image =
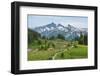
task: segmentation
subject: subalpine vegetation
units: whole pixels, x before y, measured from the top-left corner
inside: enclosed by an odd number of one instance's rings
[[[55,37],[53,36],[49,38],[48,38],[44,36],[42,36],[38,33],[32,30],[28,29],[28,59],[29,61],[36,60],[50,60],[65,59],[74,59],[87,58],[88,56],[88,52],[87,41],[88,43],[87,39],[87,35],[82,35],[84,34],[80,33],[80,37],[78,38],[73,39],[75,40],[66,40],[61,34],[57,34],[59,35]]]

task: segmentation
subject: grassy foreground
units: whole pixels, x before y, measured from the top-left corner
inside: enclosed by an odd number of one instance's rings
[[[40,51],[39,46],[40,45],[33,43],[32,43],[27,47],[29,48],[28,51],[28,59],[29,61],[38,60],[51,60],[55,59],[53,60],[64,59],[78,59],[87,58],[88,56],[88,47],[85,45],[79,45],[78,43],[77,47],[72,47],[74,46],[67,47],[65,46],[68,42],[64,40],[48,40],[48,42],[53,42],[55,44],[55,48],[50,47],[47,49],[46,50],[42,49]]]

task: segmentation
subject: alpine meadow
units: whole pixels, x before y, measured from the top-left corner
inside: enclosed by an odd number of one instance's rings
[[[28,61],[45,60],[54,60],[75,59],[81,59],[88,58],[88,17],[72,16],[61,16],[45,15],[32,15],[32,14],[27,16],[28,18],[27,22],[28,30],[27,28],[28,34],[28,40],[27,59]]]

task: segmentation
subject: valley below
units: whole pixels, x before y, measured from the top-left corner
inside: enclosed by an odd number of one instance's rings
[[[38,44],[36,40],[35,43],[31,43],[28,47],[29,48],[32,50],[28,51],[28,59],[29,61],[38,60],[53,60],[68,59],[81,59],[89,57],[88,56],[88,47],[85,45],[76,44],[78,43],[74,41],[74,42],[67,41],[59,39],[55,39],[57,40],[41,40],[42,43],[40,44]],[[52,45],[53,42],[54,45]]]

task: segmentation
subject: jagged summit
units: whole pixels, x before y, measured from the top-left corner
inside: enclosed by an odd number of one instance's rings
[[[45,26],[50,27],[56,27],[56,25],[54,22],[50,23],[44,26],[47,27]]]
[[[72,39],[80,36],[80,32],[84,33],[82,34],[87,34],[87,30],[86,32],[87,29],[84,29],[84,32],[82,28],[80,29],[77,28],[72,25],[68,24],[68,26],[66,27],[60,23],[58,24],[57,24],[53,22],[50,23],[45,25],[44,25],[40,27],[35,27],[37,28],[31,29],[41,34],[41,36],[43,36],[50,37],[55,36],[55,37],[59,34],[63,35],[66,39]]]

